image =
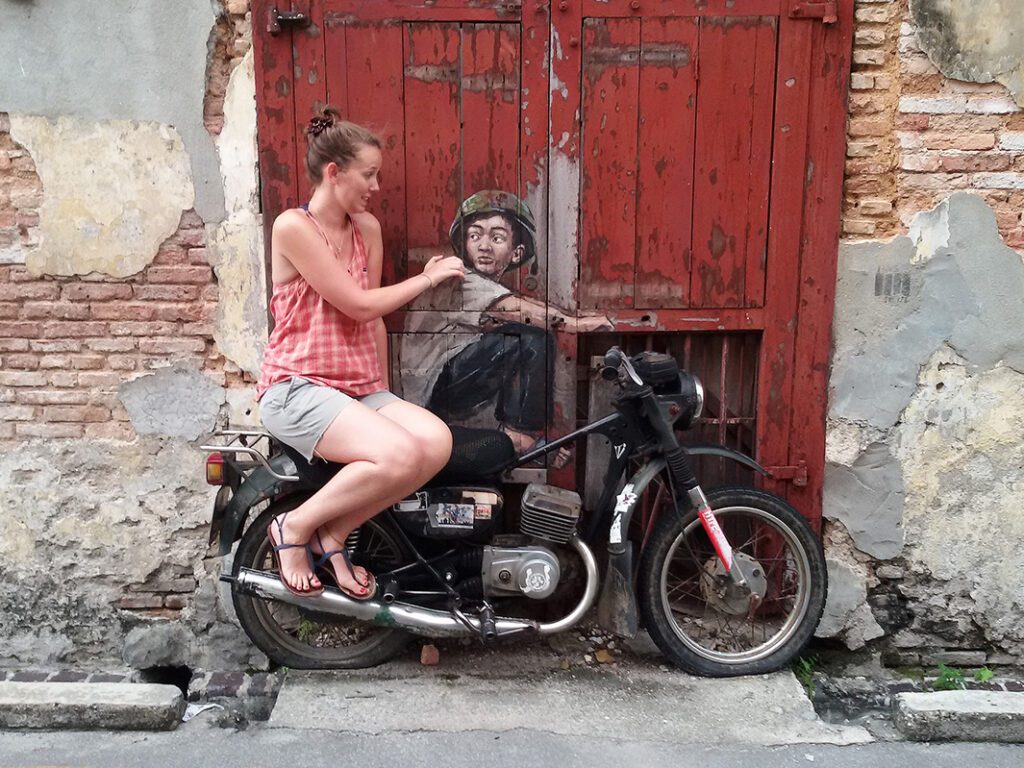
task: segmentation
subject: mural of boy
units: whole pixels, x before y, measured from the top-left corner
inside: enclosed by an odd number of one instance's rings
[[[554,339],[546,329],[548,306],[517,294],[499,282],[508,271],[525,267],[536,257],[535,222],[529,207],[512,193],[489,189],[473,194],[461,204],[448,234],[456,254],[462,256],[468,267],[465,280],[457,287],[452,280],[435,288],[431,298],[443,305],[447,297],[437,296],[444,291],[461,292],[461,303],[455,295],[447,306],[461,306],[462,312],[409,312],[400,352],[402,389],[405,399],[424,405],[450,423],[497,424],[511,439],[520,453],[538,442],[551,418]],[[561,450],[554,463],[561,465],[568,459],[569,453]],[[493,417],[488,413],[493,403]]]

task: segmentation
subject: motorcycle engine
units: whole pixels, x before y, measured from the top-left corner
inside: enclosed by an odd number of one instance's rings
[[[558,584],[560,573],[559,561],[553,552],[542,546],[508,547],[484,546],[482,573],[483,592],[485,596],[524,596],[534,599],[545,599],[553,593]]]

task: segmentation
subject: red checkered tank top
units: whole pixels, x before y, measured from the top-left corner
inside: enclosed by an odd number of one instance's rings
[[[371,322],[356,322],[329,303],[300,275],[286,283],[274,285],[270,305],[275,324],[264,354],[257,390],[257,400],[270,386],[296,376],[334,388],[353,396],[360,396],[384,389],[378,355]],[[363,290],[369,289],[368,258],[358,224],[353,220],[353,253],[347,270]],[[336,257],[340,259],[340,255],[312,213],[302,209],[324,238]]]

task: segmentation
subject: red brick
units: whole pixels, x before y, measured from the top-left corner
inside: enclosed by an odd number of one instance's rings
[[[23,317],[27,319],[50,319],[83,320],[89,318],[89,307],[84,304],[65,302],[26,302],[23,309]]]
[[[164,597],[164,607],[177,610],[184,609],[187,605],[187,597],[183,595],[168,595]]]
[[[189,247],[197,247],[204,246],[206,241],[205,229],[199,228],[181,229],[175,236],[175,239],[182,244]]]
[[[0,301],[19,301],[51,299],[56,299],[60,294],[60,286],[53,282],[33,282],[29,283],[0,284]]]
[[[132,294],[132,286],[125,283],[73,283],[64,286],[64,298],[73,301],[102,301],[118,299],[130,299]]]
[[[104,372],[81,372],[76,374],[79,386],[90,388],[96,388],[115,389],[119,387],[123,381],[122,377],[118,373]]]
[[[147,303],[119,302],[93,303],[90,307],[92,318],[99,320],[124,320],[147,321],[154,319],[156,313],[154,307]]]
[[[29,340],[16,338],[0,338],[0,352],[18,352],[27,351],[29,348]]]
[[[115,336],[168,336],[177,335],[179,329],[176,323],[158,322],[111,322],[110,327],[110,335]]]
[[[192,301],[198,299],[202,289],[195,285],[135,285],[134,290],[134,299],[139,300],[170,301]]]
[[[32,406],[26,405],[0,405],[0,421],[29,421],[33,419],[35,415],[35,410]]]
[[[82,321],[46,322],[43,327],[43,335],[48,338],[60,339],[69,337],[74,338],[106,336],[107,332],[107,324],[100,322]]]
[[[895,129],[903,131],[922,131],[928,129],[933,116],[922,114],[897,114],[895,121]]]
[[[105,358],[100,355],[71,355],[71,366],[77,370],[94,370],[104,367]]]
[[[120,609],[133,610],[155,608],[160,608],[163,604],[163,600],[162,596],[156,595],[138,595],[134,596],[128,596],[120,598],[117,604]]]
[[[12,320],[18,318],[20,311],[20,305],[12,302],[4,302],[0,304],[0,319],[7,320]]]
[[[28,269],[23,266],[17,265],[12,265],[10,269],[9,278],[10,282],[34,282],[39,280],[38,276],[31,273]]]
[[[9,423],[0,423],[0,439],[12,439],[15,434],[15,425],[14,421]]]
[[[82,345],[81,341],[69,339],[60,339],[56,340],[34,340],[30,342],[31,350],[46,353],[57,352],[76,352],[80,350]]]
[[[0,386],[23,387],[32,387],[45,386],[49,380],[46,373],[33,372],[0,371]]]
[[[187,267],[151,267],[146,272],[147,281],[151,284],[159,283],[168,284],[192,284],[203,285],[212,281],[212,270],[207,266],[189,266]]]
[[[187,249],[180,247],[166,247],[159,250],[151,263],[154,265],[178,265],[188,263],[188,254]]]
[[[219,300],[219,287],[216,283],[206,286],[203,290],[203,298],[206,300],[215,302]]]
[[[147,354],[176,354],[199,353],[206,352],[206,343],[201,339],[148,339],[140,341],[140,351]]]
[[[92,350],[102,352],[124,352],[133,351],[136,347],[136,343],[135,339],[129,338],[106,338],[102,339],[91,339],[86,341],[86,346]]]
[[[40,360],[39,356],[31,353],[25,354],[16,354],[8,354],[4,359],[3,367],[6,369],[35,370],[40,367]]]
[[[212,323],[206,322],[197,322],[195,323],[184,323],[181,327],[180,334],[188,336],[200,336],[209,338],[213,338],[214,329]]]
[[[879,137],[888,135],[892,131],[893,125],[891,120],[880,118],[858,118],[850,119],[849,128],[849,135],[852,137]]]
[[[112,370],[134,370],[136,367],[136,361],[133,357],[122,355],[110,355],[107,359],[107,366]]]
[[[82,424],[62,423],[49,423],[27,422],[16,424],[16,434],[20,437],[63,438],[72,438],[84,436],[84,428]]]
[[[199,248],[188,248],[188,262],[194,265],[203,265],[210,266],[206,256],[206,249],[201,247]]]
[[[81,405],[89,402],[89,394],[83,391],[71,390],[17,390],[17,402],[33,405]]]
[[[970,154],[968,155],[944,155],[941,159],[941,168],[948,172],[1000,171],[1010,169],[1010,159],[1008,155],[1002,154]]]
[[[964,133],[926,132],[923,137],[925,145],[928,149],[952,149],[969,151],[986,150],[994,148],[996,139],[992,133]]]
[[[106,421],[110,419],[110,410],[104,407],[88,405],[78,406],[48,406],[44,408],[43,417],[45,421],[58,422],[74,422],[78,423]]]
[[[49,374],[48,381],[52,385],[58,387],[74,387],[78,385],[78,374],[73,372],[61,371],[54,371]]]
[[[197,321],[201,319],[203,314],[203,306],[194,303],[192,304],[177,304],[155,305],[155,316],[157,320],[166,321]]]
[[[15,338],[34,338],[40,336],[42,329],[41,324],[32,322],[4,321],[0,323],[0,337]]]

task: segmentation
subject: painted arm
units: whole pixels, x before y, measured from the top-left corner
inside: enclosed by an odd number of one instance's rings
[[[605,316],[586,316],[578,318],[567,315],[553,305],[544,303],[532,298],[514,294],[510,294],[501,298],[489,308],[487,314],[492,321],[505,322],[521,321],[540,327],[545,327],[548,323],[553,329],[563,326],[571,332],[585,332],[601,330],[612,330],[613,323]]]
[[[286,211],[275,220],[272,232],[272,251],[281,254],[327,302],[354,320],[364,322],[380,318],[406,304],[427,289],[451,278],[464,276],[464,265],[459,257],[438,255],[429,260],[421,273],[394,285],[363,290],[338,262],[321,236],[298,211]],[[360,228],[369,249],[376,248],[382,251],[380,224],[369,214],[360,216]]]

